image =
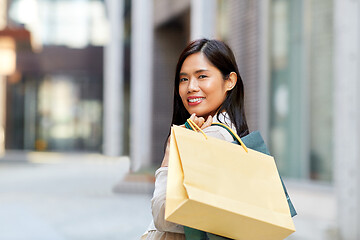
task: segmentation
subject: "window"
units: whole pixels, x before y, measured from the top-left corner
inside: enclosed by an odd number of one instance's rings
[[[270,148],[277,161],[278,167],[282,175],[295,178],[301,178],[325,181],[331,181],[332,177],[332,58],[332,1],[299,1],[273,0],[270,7],[271,15],[271,44],[270,49],[271,81],[270,94],[271,98],[270,107]]]
[[[108,23],[106,15],[104,2],[99,0],[59,0],[55,1],[51,0],[14,0],[11,5],[10,12],[11,19],[17,23],[22,24],[31,31],[36,41],[45,45],[62,45],[75,48],[82,48],[88,45],[93,45],[97,46],[106,44],[108,37]]]

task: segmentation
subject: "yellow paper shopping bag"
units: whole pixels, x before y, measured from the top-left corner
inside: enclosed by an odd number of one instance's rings
[[[178,126],[173,126],[171,132],[169,164],[166,200],[165,219],[172,222],[230,238],[248,240],[276,240],[283,239],[295,231],[289,208],[273,157],[250,149],[246,149],[238,145],[194,132]]]

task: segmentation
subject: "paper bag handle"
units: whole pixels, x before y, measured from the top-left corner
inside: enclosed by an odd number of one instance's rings
[[[241,139],[231,128],[224,124],[220,123],[214,123],[211,125],[219,125],[227,129],[233,137],[237,138],[236,139],[241,145],[246,152],[248,152],[248,148],[246,146],[242,141]],[[202,129],[190,119],[187,119],[187,122],[193,130],[197,132],[198,129],[204,136],[207,140],[207,135],[201,130]]]
[[[199,126],[196,126],[198,125],[194,123],[191,119],[187,119],[187,122],[194,131],[197,132],[198,129],[202,134],[203,134],[206,139],[207,139],[207,135],[203,132]]]

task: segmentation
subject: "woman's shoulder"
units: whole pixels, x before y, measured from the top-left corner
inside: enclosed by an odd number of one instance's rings
[[[212,125],[209,127],[204,129],[204,132],[210,136],[214,137],[231,142],[235,140],[233,139],[232,135],[223,127],[218,125]],[[231,121],[229,115],[225,112],[221,112],[223,113],[217,114],[215,115],[213,119],[213,123],[222,123],[226,125],[236,132],[236,129],[234,125]]]
[[[206,135],[217,138],[223,140],[231,142],[233,141],[233,138],[231,134],[224,128],[220,126],[216,125],[213,125],[208,127],[203,130]]]

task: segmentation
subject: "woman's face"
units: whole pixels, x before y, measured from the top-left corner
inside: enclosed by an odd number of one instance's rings
[[[228,90],[233,89],[229,80],[224,80],[220,71],[213,65],[209,61],[203,53],[199,52],[188,56],[183,63],[180,71],[179,94],[186,109],[191,114],[195,113],[198,116],[206,118],[210,115],[214,116],[217,110],[224,101]]]

